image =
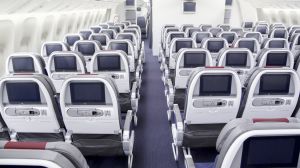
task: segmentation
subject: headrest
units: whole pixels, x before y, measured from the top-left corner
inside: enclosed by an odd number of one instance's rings
[[[101,31],[101,27],[99,26],[93,26],[89,28],[94,32],[92,33],[99,33]]]
[[[194,25],[192,24],[183,24],[180,29],[182,32],[185,32],[187,28],[194,27]]]
[[[227,40],[226,40],[223,38],[208,38],[204,40],[202,44],[202,47],[207,49],[212,53],[218,53],[221,49],[226,48],[228,48],[228,44]]]
[[[110,40],[108,44],[108,50],[119,50],[123,51],[128,55],[134,54],[134,50],[132,41],[124,39],[120,40]]]
[[[258,39],[252,38],[238,38],[240,39],[236,39],[236,40],[233,44],[234,47],[242,48],[246,48],[250,50],[251,52],[256,53],[258,52],[260,48],[259,46],[260,46],[258,41],[256,40]]]
[[[122,29],[121,28],[120,26],[109,26],[109,29],[117,31],[116,32],[116,33],[120,33]]]
[[[186,29],[185,33],[188,37],[192,37],[193,35],[193,33],[197,32],[201,32],[201,28],[197,27],[190,27]]]
[[[41,55],[44,57],[48,57],[50,56],[52,52],[57,51],[69,51],[70,49],[68,45],[69,44],[63,43],[65,42],[56,41],[53,41],[49,42],[44,42],[41,49]]]
[[[67,34],[66,36],[65,34],[64,41],[64,42],[68,44],[69,46],[73,46],[74,45],[76,41],[83,40],[83,37],[79,34]]]
[[[212,29],[212,25],[207,24],[203,24],[201,25],[200,26],[201,30],[204,31],[208,31],[211,27]]]
[[[279,118],[259,119],[249,119],[239,118],[231,121],[225,125],[225,126],[220,133],[216,144],[216,150],[220,152],[224,146],[225,141],[229,138],[231,139],[231,143],[237,138],[241,135],[251,131],[258,130],[266,130],[266,134],[268,129],[269,131],[273,130],[296,129],[300,129],[300,125],[299,124],[300,120],[296,118]]]
[[[137,44],[137,40],[136,37],[134,33],[119,33],[116,38],[117,39],[121,39],[119,40],[126,39],[132,41],[135,46]]]
[[[90,36],[93,32],[92,30],[80,30],[79,33],[83,38],[84,40],[88,40]]]
[[[229,24],[221,24],[217,26],[219,27],[224,31],[229,31],[231,27]]]
[[[170,48],[170,52],[175,53],[173,52],[177,53],[180,49],[185,48],[192,48],[196,47],[195,41],[191,38],[176,38],[172,40],[171,43]]]
[[[129,72],[129,64],[128,60],[127,55],[124,51],[117,50],[115,51],[100,51],[96,53],[95,54],[92,59],[91,63],[93,68],[91,68],[91,73],[102,71],[124,71]],[[124,67],[124,69],[121,68]]]
[[[14,53],[7,58],[6,65],[6,70],[7,74],[14,73],[37,73],[42,74],[44,73],[45,63],[41,56],[35,53]]]
[[[124,23],[116,23],[115,26],[119,26],[122,30],[126,28],[128,26]]]
[[[262,34],[268,34],[269,32],[269,27],[266,25],[257,25],[254,29],[254,31],[260,32]]]
[[[114,39],[116,34],[117,34],[115,30],[113,29],[103,29],[99,32],[102,33],[104,33],[108,35],[110,39]]]
[[[181,32],[170,32],[167,34],[166,43],[170,43],[173,39],[178,38],[184,38],[185,37],[185,33]]]
[[[207,38],[213,37],[213,35],[209,32],[194,32],[192,36],[192,37],[196,42],[197,43],[202,43],[203,40]]]
[[[241,28],[231,28],[230,31],[232,32],[236,32],[239,36],[243,34],[244,32],[245,31]]]
[[[287,39],[277,38],[270,38],[268,39],[267,39],[263,42],[262,47],[263,48],[287,48],[289,47]]]
[[[244,33],[243,37],[249,38],[253,38],[257,39],[260,44],[262,42],[262,38],[263,38],[261,33],[259,32],[247,32],[245,33]]]
[[[221,32],[216,36],[218,37],[226,39],[229,44],[233,43],[233,42],[237,37],[238,39],[238,36],[236,32]]]
[[[103,29],[108,29],[109,25],[105,23],[100,24],[98,25]]]
[[[254,25],[254,23],[252,22],[243,22],[242,27],[248,29],[252,29]]]
[[[91,34],[89,40],[94,40],[99,42],[102,46],[106,46],[107,44],[110,39],[108,35],[104,33],[100,33],[94,34],[95,33]]]
[[[252,52],[248,49],[244,48],[226,48],[228,49],[223,49],[221,50],[217,59],[218,63],[218,66],[226,66],[234,68],[242,68],[240,67],[251,69],[255,66],[255,60],[254,60]]]
[[[223,31],[221,28],[217,27],[218,28],[212,28],[208,29],[209,33],[210,31],[214,37],[218,36],[216,35]]]
[[[179,51],[176,63],[176,69],[183,68],[189,68],[204,67],[212,65],[212,58],[209,51],[205,49],[199,48],[184,48]],[[181,67],[181,65],[183,62],[183,67]],[[208,65],[207,63],[208,61]]]
[[[83,56],[89,56],[93,55],[96,51],[98,51],[102,49],[101,45],[98,41],[88,40],[80,40],[82,41],[77,41],[74,45],[74,46],[73,50],[76,51],[80,52]]]
[[[288,50],[290,49],[263,49],[259,54],[257,58],[258,66],[261,67],[277,67],[275,66],[284,67],[288,67],[293,68],[294,64],[294,57],[291,51]]]
[[[85,69],[86,63],[81,53],[72,51],[65,51],[63,52],[54,52],[50,55],[49,60],[49,62],[47,66],[48,73],[50,74],[53,72],[80,72],[84,74],[86,73],[86,67]]]
[[[284,28],[275,28],[277,29],[273,29],[271,33],[271,37],[276,38],[287,38],[288,33],[286,29]]]

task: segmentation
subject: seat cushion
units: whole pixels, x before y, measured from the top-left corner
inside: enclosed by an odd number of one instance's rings
[[[24,141],[24,142],[28,141],[35,142],[51,142],[64,141],[64,137],[63,133],[18,133],[17,135],[17,139],[20,141]]]
[[[217,139],[221,131],[225,125],[226,124],[194,124],[192,125],[185,125],[183,141],[183,146],[192,148],[203,147],[215,147]]]
[[[118,134],[114,135],[109,135],[89,134],[73,134],[72,137],[72,144],[76,146],[83,154],[85,156],[120,156],[124,155],[122,143],[121,135]]]

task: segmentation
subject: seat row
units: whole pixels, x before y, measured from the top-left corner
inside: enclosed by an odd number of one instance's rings
[[[299,122],[299,100],[300,90],[298,86],[300,81],[299,75],[293,70],[295,58],[290,50],[279,47],[264,47],[256,57],[245,43],[243,47],[237,46],[233,48],[221,46],[214,57],[210,50],[215,47],[208,45],[209,39],[204,39],[203,48],[197,48],[194,40],[175,37],[172,41],[169,58],[162,54],[163,81],[165,82],[165,93],[169,109],[167,112],[172,131],[173,141],[172,146],[175,160],[179,160],[179,153],[183,151],[186,168],[203,167],[249,167],[253,166],[264,167],[276,166],[283,167],[289,165],[299,166],[297,161],[293,163],[289,162],[290,158],[299,158],[299,151],[295,152],[295,156],[287,157],[279,161],[275,158],[282,158],[280,151],[284,145],[277,143],[294,136],[283,136],[274,132],[277,130],[290,132],[290,128],[298,124],[291,124]],[[216,147],[219,154],[214,163],[208,164],[201,163],[201,159],[197,155],[204,147]],[[247,42],[242,40],[233,44]],[[249,142],[253,142],[251,147],[247,146]],[[291,147],[290,152],[295,151]],[[269,39],[268,43],[274,39]],[[223,39],[223,44],[227,42]],[[260,132],[261,128],[265,131]]]
[[[128,167],[132,166],[133,157],[132,152],[134,144],[134,125],[137,125],[137,114],[139,95],[139,88],[141,84],[142,65],[143,61],[139,59],[143,49],[137,53],[132,43],[132,39],[138,39],[134,34],[131,39],[112,40],[108,41],[107,49],[101,51],[97,41],[87,40],[80,40],[75,42],[71,51],[65,42],[45,42],[42,47],[40,56],[34,53],[16,53],[8,57],[6,64],[7,75],[0,80],[1,93],[1,111],[2,125],[1,140],[12,149],[20,149],[20,146],[24,146],[20,152],[30,154],[32,148],[47,150],[38,152],[46,159],[48,154],[62,156],[62,160],[51,160],[62,167],[73,167],[69,164],[79,168],[88,167],[83,156],[98,156],[102,157],[115,156],[124,156],[128,158]],[[116,35],[122,38],[122,32]],[[33,160],[40,159],[37,155]],[[87,62],[91,65],[86,66]],[[10,141],[18,141],[13,143]]]

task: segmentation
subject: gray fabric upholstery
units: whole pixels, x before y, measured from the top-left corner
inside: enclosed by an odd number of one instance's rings
[[[120,134],[112,135],[107,135],[93,134],[95,135],[89,134],[81,134],[83,135],[77,134],[73,134],[72,137],[73,142],[71,143],[74,145],[82,152],[84,156],[120,156],[124,155],[123,149],[121,136]]]
[[[218,136],[225,124],[196,124],[198,125],[192,124],[194,125],[185,125],[184,132],[183,142],[183,146],[192,148],[205,147],[215,147]]]
[[[131,94],[129,93],[120,93],[118,99],[120,105],[121,111],[121,113],[127,113],[128,110],[132,110],[131,101]]]
[[[186,89],[176,89],[175,92],[174,100],[174,104],[178,104],[179,108],[179,109],[183,111],[185,107],[186,93]]]

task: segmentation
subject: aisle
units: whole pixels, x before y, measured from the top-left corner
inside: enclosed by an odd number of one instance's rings
[[[171,131],[167,119],[167,107],[166,100],[164,94],[164,87],[160,77],[161,75],[158,62],[156,58],[152,56],[152,50],[148,48],[148,41],[145,41],[146,63],[144,66],[143,78],[143,82],[142,87],[140,92],[142,97],[139,105],[138,118],[138,126],[135,130],[135,137],[136,139],[134,149],[134,161],[133,168],[176,168],[177,166],[174,160],[172,152],[171,143]]]

